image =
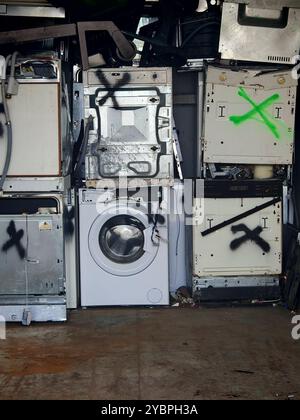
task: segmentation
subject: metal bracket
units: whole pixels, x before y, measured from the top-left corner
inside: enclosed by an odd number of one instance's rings
[[[127,39],[116,25],[111,21],[104,21],[100,22],[80,22],[77,24],[78,30],[83,70],[87,70],[90,66],[89,65],[89,60],[87,47],[86,32],[94,31],[105,31],[109,33],[116,45],[121,56],[124,60],[129,61],[133,59],[136,54],[136,50],[132,43],[129,41]]]
[[[174,135],[173,142],[173,150],[176,163],[179,177],[182,182],[183,178],[184,180],[182,168],[183,157],[180,145],[179,138],[176,128],[174,117],[173,118],[173,137]]]
[[[75,24],[67,24],[65,25],[58,25],[36,28],[31,28],[27,29],[4,32],[0,32],[0,45],[7,44],[15,44],[27,42],[31,42],[40,41],[53,38],[60,38],[76,36],[77,34],[77,29]]]

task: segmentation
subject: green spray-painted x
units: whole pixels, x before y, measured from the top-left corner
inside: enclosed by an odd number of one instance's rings
[[[270,97],[264,101],[260,104],[256,104],[250,97],[244,88],[240,87],[238,94],[252,105],[253,109],[247,113],[241,116],[232,116],[228,119],[236,125],[239,125],[249,120],[254,118],[258,114],[262,118],[262,122],[271,130],[274,136],[278,139],[280,138],[280,134],[278,129],[275,124],[271,120],[271,118],[265,110],[269,107],[274,103],[280,99],[280,94],[275,94]]]

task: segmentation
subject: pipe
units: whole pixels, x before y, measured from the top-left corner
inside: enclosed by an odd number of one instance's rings
[[[6,96],[9,100],[10,99],[12,95],[17,95],[18,91],[18,83],[15,78],[15,72],[16,60],[19,53],[15,51],[11,57],[11,64],[10,75],[8,79],[8,83],[7,87]]]
[[[12,129],[11,122],[9,118],[9,116],[7,104],[5,96],[6,92],[5,91],[5,81],[2,80],[1,87],[2,94],[5,113],[6,122],[7,128],[7,149],[5,162],[3,170],[0,181],[0,191],[4,190],[3,189],[4,184],[7,177],[10,165],[12,153]]]
[[[0,192],[3,191],[3,187],[8,174],[9,169],[11,160],[12,152],[12,145],[13,141],[12,130],[12,126],[11,124],[9,110],[7,102],[6,93],[6,70],[2,80],[1,81],[1,91],[5,117],[6,121],[7,129],[7,149],[5,162],[2,174],[0,180]],[[6,69],[11,58],[11,55],[6,58]]]

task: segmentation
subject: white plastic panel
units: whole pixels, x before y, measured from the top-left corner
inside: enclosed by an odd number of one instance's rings
[[[294,141],[294,133],[296,106],[297,81],[292,79],[290,73],[270,73],[266,75],[259,75],[260,71],[252,72],[246,71],[234,72],[230,70],[210,67],[207,74],[206,96],[204,113],[205,117],[204,140],[204,162],[209,163],[269,164],[288,165],[293,163]]]
[[[213,276],[217,277],[228,276],[237,276],[276,275],[281,274],[282,268],[282,204],[278,203],[222,229],[203,237],[202,232],[256,207],[271,201],[271,198],[240,198],[215,199],[209,198],[203,200],[199,199],[195,200],[194,235],[194,275],[200,277]],[[231,230],[232,226],[244,224],[252,231],[259,226],[264,228],[260,237],[270,245],[270,252],[265,252],[255,242],[248,240],[237,249],[233,251],[230,246],[234,240],[244,236],[243,232],[234,234]]]
[[[60,101],[59,84],[51,83],[21,83],[19,86],[19,91],[17,96],[13,96],[8,102],[9,109],[12,123],[13,135],[13,153],[8,176],[28,177],[41,176],[59,176],[61,172],[61,160],[60,156],[61,152],[60,129]],[[4,166],[7,144],[6,127],[3,134],[0,138],[0,172]],[[0,120],[4,124],[4,115],[0,113]],[[0,103],[3,101],[0,93]]]

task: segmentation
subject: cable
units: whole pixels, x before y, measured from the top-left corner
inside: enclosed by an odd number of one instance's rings
[[[5,113],[5,116],[8,121],[10,121],[10,117],[9,112],[6,95],[6,71],[10,61],[11,61],[12,56],[10,55],[8,56],[7,56],[5,64],[5,75],[3,76],[2,83],[2,89],[3,87],[3,81],[4,83],[4,95],[2,99],[3,100],[3,104]],[[2,94],[3,96],[3,93]]]
[[[29,240],[29,232],[28,215],[26,213],[26,247],[25,266],[25,287],[26,299],[25,306],[27,311],[29,304],[28,306],[29,301],[28,300],[29,292],[29,288],[28,269],[28,264]]]
[[[80,176],[82,168],[85,158],[87,150],[89,139],[89,134],[91,130],[93,127],[93,121],[94,119],[92,115],[90,115],[86,124],[83,141],[80,149],[78,155],[78,159],[74,166],[74,175],[75,179],[80,179],[81,176]]]
[[[215,16],[210,16],[212,17],[208,17],[201,19],[188,21],[182,22],[181,21],[180,26],[185,26],[191,24],[203,24],[203,23],[215,21]]]
[[[180,255],[179,254],[179,244],[181,233],[181,221],[179,213],[178,204],[178,196],[179,196],[178,192],[175,187],[174,189],[175,197],[175,204],[176,208],[175,208],[177,220],[178,226],[178,234],[176,242],[176,256]],[[177,264],[177,260],[176,258],[176,262]]]
[[[179,243],[181,232],[181,222],[178,209],[178,196],[177,191],[175,187],[173,187],[174,195],[174,199],[176,218],[178,226],[178,233],[176,243],[176,250],[175,255],[176,253],[175,264],[175,283],[177,289],[178,271],[178,263],[179,247]],[[175,292],[176,294],[176,289]]]
[[[199,32],[208,27],[215,26],[219,26],[219,23],[217,22],[210,22],[200,26],[195,30],[188,36],[186,38],[183,42],[182,45],[182,47],[185,47],[188,42],[195,37],[198,33]]]
[[[15,78],[15,73],[16,61],[17,57],[19,54],[18,52],[14,52],[11,58],[11,62],[10,75],[8,79],[6,94],[6,97],[10,99],[12,95],[17,95],[18,91],[18,83]]]

